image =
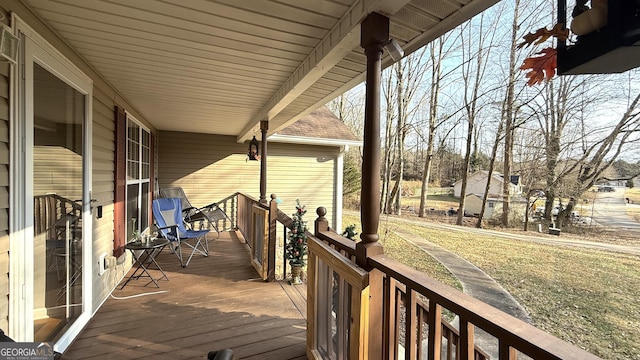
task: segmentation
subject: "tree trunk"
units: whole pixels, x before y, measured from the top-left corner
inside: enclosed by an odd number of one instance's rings
[[[422,179],[422,184],[420,198],[420,203],[418,217],[425,217],[427,206],[427,199],[432,166],[434,142],[437,120],[437,109],[440,85],[442,53],[443,43],[441,38],[436,41],[438,46],[437,55],[434,43],[430,44],[430,55],[432,66],[431,90],[429,107],[429,126],[428,131],[426,155]]]
[[[386,114],[384,147],[382,167],[382,178],[380,204],[380,210],[384,213],[388,213],[389,192],[393,163],[393,158],[395,153],[393,147],[395,143],[393,131],[393,122],[394,118],[392,109],[393,105],[392,92],[392,77],[388,76],[385,83],[386,109],[387,109]]]
[[[484,215],[485,211],[486,203],[489,195],[490,187],[490,180],[492,177],[494,169],[495,161],[497,154],[498,147],[501,139],[503,128],[503,123],[502,120],[499,124],[495,140],[492,149],[487,178],[487,182],[484,193],[482,201],[481,210],[478,219],[476,223],[476,228],[481,228]]]
[[[519,18],[518,13],[520,0],[516,0],[512,25],[512,29],[510,51],[509,76],[504,107],[506,111],[502,113],[506,115],[505,122],[505,136],[504,155],[503,159],[504,163],[503,174],[503,201],[502,226],[509,227],[509,215],[511,188],[511,184],[510,179],[513,148],[514,141],[513,140],[515,128],[514,127],[514,95],[515,83],[517,36]]]
[[[456,223],[458,225],[462,225],[463,223],[466,196],[466,192],[468,176],[468,172],[470,163],[472,143],[473,131],[473,120],[469,120],[467,135],[465,158],[463,167],[464,175],[462,179],[461,190],[461,194],[458,211]]]
[[[395,193],[395,199],[392,213],[399,215],[401,215],[402,183],[404,174],[405,150],[405,141],[407,130],[406,124],[408,115],[407,112],[407,104],[404,103],[408,101],[407,96],[409,91],[405,87],[405,80],[404,75],[407,59],[399,61],[395,64],[396,76],[396,91],[397,95],[396,100],[397,113],[398,117],[397,128],[397,163],[396,174],[397,178],[394,191]]]

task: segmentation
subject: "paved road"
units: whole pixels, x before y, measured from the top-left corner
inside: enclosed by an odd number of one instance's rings
[[[626,213],[626,202],[624,198],[624,187],[612,187],[616,191],[610,192],[599,192],[598,191],[593,210],[593,219],[599,224],[607,228],[614,228],[640,232],[640,223],[636,222],[633,218]]]
[[[420,225],[427,227],[480,234],[503,238],[521,240],[553,245],[574,247],[595,249],[607,251],[623,253],[640,256],[640,245],[622,245],[589,241],[578,239],[573,239],[562,236],[559,237],[547,235],[542,235],[538,236],[532,235],[517,234],[493,230],[481,229],[431,222],[427,221],[406,219],[394,216],[390,216],[396,221],[410,223]],[[354,216],[359,216],[359,212],[345,210],[345,213]],[[384,214],[380,220],[384,222]]]
[[[544,244],[575,247],[602,250],[623,253],[633,255],[640,256],[640,242],[637,246],[631,245],[621,245],[597,242],[559,236],[543,235],[538,236],[532,235],[524,235],[492,230],[471,228],[464,226],[452,225],[437,223],[426,221],[406,219],[399,218],[394,216],[394,221],[406,222],[422,226],[453,231],[460,231],[503,238],[506,239],[531,241]]]

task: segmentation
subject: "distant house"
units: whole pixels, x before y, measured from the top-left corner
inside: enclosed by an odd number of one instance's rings
[[[467,183],[466,194],[477,194],[482,197],[484,195],[486,187],[488,175],[488,171],[482,170],[469,175]],[[494,197],[501,196],[503,191],[504,176],[502,174],[493,172],[490,184],[489,195]],[[520,194],[522,190],[520,183],[520,175],[512,175],[510,178],[510,194],[515,195]],[[458,180],[454,185],[454,197],[461,197],[462,180]]]
[[[470,193],[466,195],[465,200],[465,211],[469,214],[476,216],[480,214],[482,205],[483,195],[475,194]],[[492,217],[494,213],[497,214],[502,214],[502,203],[501,198],[495,197],[488,197],[483,218],[487,219]]]

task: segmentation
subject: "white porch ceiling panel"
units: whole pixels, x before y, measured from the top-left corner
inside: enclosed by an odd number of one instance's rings
[[[277,131],[364,80],[366,59],[359,45],[360,33],[359,23],[371,12],[376,11],[391,17],[391,36],[400,42],[409,54],[467,19],[497,2],[496,0],[179,0],[21,0],[29,7],[149,120],[158,129],[165,130],[232,135],[243,141],[258,133],[259,120],[269,120],[269,134]]]

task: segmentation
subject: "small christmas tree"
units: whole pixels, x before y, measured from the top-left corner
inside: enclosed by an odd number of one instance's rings
[[[293,219],[293,223],[288,235],[288,241],[286,246],[287,258],[292,266],[297,265],[303,266],[305,263],[305,257],[307,254],[307,236],[305,233],[307,229],[306,225],[306,221],[303,220],[303,216],[307,213],[304,205],[301,205],[299,200],[296,200],[296,212],[292,215]]]

